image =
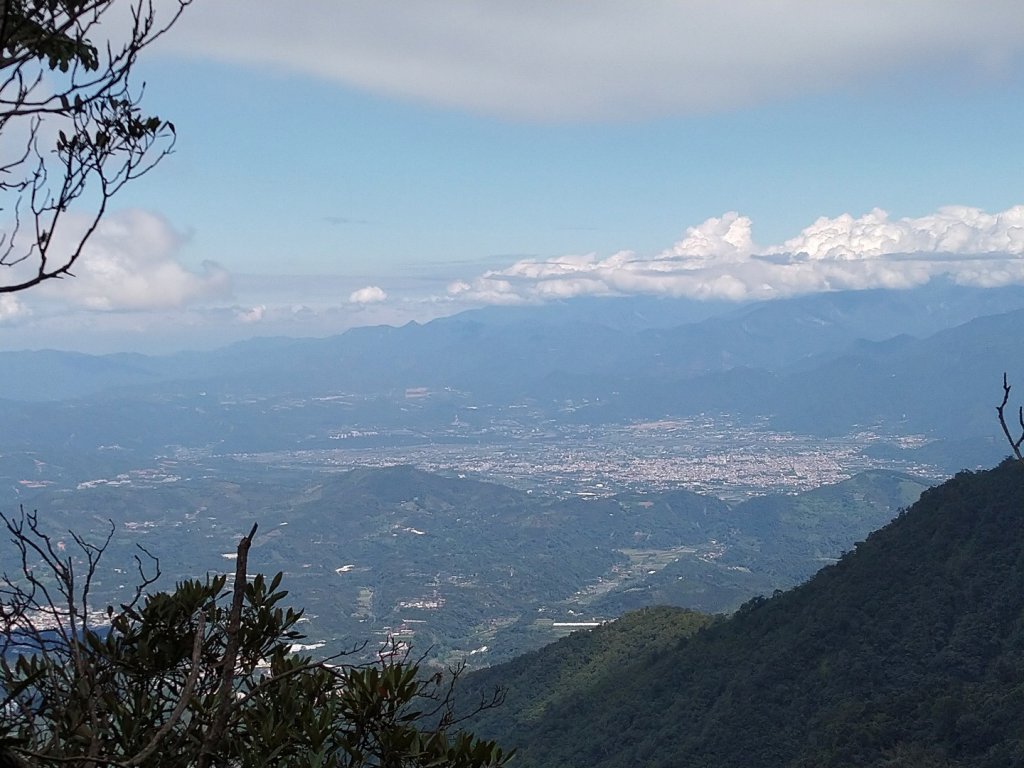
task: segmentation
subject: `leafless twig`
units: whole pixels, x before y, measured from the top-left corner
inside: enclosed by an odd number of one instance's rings
[[[258,524],[254,523],[248,535],[242,538],[237,549],[235,578],[232,588],[232,602],[227,627],[227,642],[222,659],[221,678],[214,705],[214,721],[205,735],[196,768],[209,768],[226,727],[230,713],[230,698],[234,692],[235,666],[238,652],[242,610],[247,584],[247,563],[249,550],[258,528]]]
[[[1020,436],[1015,439],[1007,423],[1005,415],[1005,410],[1009,400],[1011,389],[1006,372],[1003,373],[1003,397],[1001,402],[996,408],[999,422],[1005,436],[1016,458],[1021,461],[1024,461],[1024,453],[1022,453],[1021,447],[1024,442],[1024,405],[1018,409],[1018,420],[1020,427]]]

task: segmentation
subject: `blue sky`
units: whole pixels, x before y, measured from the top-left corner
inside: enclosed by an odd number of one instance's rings
[[[266,0],[199,2],[140,66],[150,108],[175,122],[179,136],[175,154],[117,198],[112,228],[97,238],[77,280],[7,300],[0,310],[0,346],[160,350],[217,344],[255,334],[326,335],[356,324],[418,320],[487,303],[533,302],[577,295],[639,292],[750,299],[837,288],[919,284],[939,273],[982,285],[1024,280],[1024,208],[1024,38],[1024,7],[1018,2],[755,2],[751,0],[616,3],[595,1],[584,17],[572,3],[363,3],[310,0],[288,17]],[[147,271],[163,278],[128,282]]]

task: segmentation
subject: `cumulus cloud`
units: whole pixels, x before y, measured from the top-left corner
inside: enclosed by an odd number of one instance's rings
[[[901,253],[965,254],[1004,253],[1018,255],[1024,254],[1024,206],[1016,206],[998,214],[989,214],[979,209],[960,206],[948,206],[926,217],[891,220],[885,211],[876,209],[856,219],[848,214],[832,219],[820,218],[797,236],[768,252],[802,254],[812,259],[857,259]]]
[[[626,250],[603,259],[594,254],[541,260],[523,259],[504,269],[488,271],[474,280],[453,282],[448,288],[449,297],[462,301],[505,304],[534,302],[585,295],[647,294],[737,300],[772,298],[819,291],[876,288],[910,288],[942,275],[966,285],[993,286],[1024,282],[1024,205],[993,214],[966,206],[949,206],[921,218],[893,218],[878,208],[858,217],[846,214],[833,218],[822,217],[782,244],[761,247],[754,241],[752,220],[733,211],[688,229],[680,240],[664,251],[648,258]]]
[[[230,275],[213,261],[204,263],[200,271],[189,270],[176,258],[182,243],[180,235],[162,217],[146,211],[132,210],[111,215],[105,218],[87,244],[74,270],[75,278],[45,283],[39,290],[41,295],[89,310],[147,310],[179,308],[191,303],[226,295],[230,292]]]
[[[29,310],[12,294],[0,294],[0,325],[12,323],[30,314]]]
[[[370,285],[354,291],[349,295],[349,302],[355,304],[371,304],[383,302],[388,298],[387,292],[375,285]]]
[[[306,0],[302,13],[282,14],[271,0],[222,1],[193,6],[163,44],[175,53],[300,72],[376,93],[474,111],[535,120],[617,119],[692,114],[741,107],[838,88],[870,86],[880,77],[929,71],[967,81],[1019,76],[1019,60],[1024,52],[1024,33],[1019,0],[896,2],[889,0],[777,0],[689,0],[681,2],[590,0],[583,11],[577,3],[493,0],[410,3],[399,0]]]

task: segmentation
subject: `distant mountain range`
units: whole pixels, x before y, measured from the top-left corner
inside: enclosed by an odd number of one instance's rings
[[[676,609],[647,610],[470,676],[462,692],[468,702],[495,685],[507,687],[506,705],[470,723],[471,729],[519,750],[517,760],[524,768],[697,767],[735,768],[946,767],[992,768],[1024,764],[1024,527],[1021,520],[1024,466],[1010,461],[992,471],[962,474],[928,492],[908,511],[803,585],[771,598],[751,600],[730,618],[714,620]]]
[[[98,356],[50,350],[0,353],[0,398],[15,400],[63,400],[108,390],[186,381],[242,387],[258,393],[285,391],[295,394],[321,387],[377,392],[421,386],[494,391],[513,373],[514,396],[530,393],[553,375],[612,375],[628,381],[640,373],[634,366],[647,366],[644,376],[681,378],[743,367],[776,371],[841,356],[859,341],[883,341],[902,336],[925,337],[980,317],[1024,309],[1024,286],[981,289],[936,281],[911,290],[873,290],[827,293],[742,305],[661,298],[585,298],[539,306],[476,309],[420,325],[363,327],[325,339],[258,338],[210,352],[186,352],[161,356],[124,353]]]
[[[0,353],[0,427],[7,448],[34,450],[69,445],[80,452],[111,444],[152,452],[170,445],[199,446],[222,444],[226,450],[245,451],[296,448],[317,435],[326,396],[356,395],[345,411],[351,423],[428,430],[472,414],[467,408],[525,402],[554,418],[592,424],[726,411],[744,417],[768,417],[776,428],[817,435],[834,435],[877,425],[937,439],[919,455],[949,470],[996,461],[1003,453],[992,413],[1004,369],[1024,382],[1024,360],[1016,340],[1024,315],[1024,287],[980,289],[935,282],[914,290],[838,292],[739,306],[666,299],[588,299],[544,306],[477,310],[419,325],[360,328],[326,339],[256,339],[216,351],[157,356],[130,354],[96,356],[50,351]],[[308,401],[306,410],[288,409],[289,398]],[[409,391],[423,395],[410,408]]]

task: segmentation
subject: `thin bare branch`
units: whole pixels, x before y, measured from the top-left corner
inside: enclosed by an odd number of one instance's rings
[[[0,133],[16,151],[0,158],[0,211],[8,211],[8,220],[0,225],[0,267],[14,267],[0,283],[0,293],[22,292],[43,282],[73,276],[72,268],[108,210],[110,201],[125,185],[146,174],[173,150],[175,139],[173,124],[142,112],[144,88],[132,86],[131,75],[143,50],[164,35],[177,21],[193,0],[179,0],[160,5],[159,18],[153,0],[126,0],[131,20],[122,25],[103,23],[114,0],[81,0],[74,2],[0,2]],[[23,130],[26,138],[9,141]],[[65,220],[73,213],[76,224]],[[121,32],[120,40],[107,39]]]
[[[1021,407],[1018,412],[1018,420],[1020,424],[1020,436],[1015,439],[1008,425],[1005,414],[1005,410],[1010,398],[1011,386],[1008,382],[1008,376],[1004,371],[1002,384],[1003,388],[1003,395],[1001,403],[996,407],[999,423],[1006,438],[1016,458],[1021,461],[1024,461],[1024,453],[1022,453],[1021,446],[1024,445],[1024,407]]]
[[[233,694],[233,687],[238,650],[242,610],[247,583],[247,568],[248,554],[259,525],[254,523],[248,535],[242,538],[237,547],[235,576],[232,588],[232,602],[226,631],[227,643],[221,663],[221,680],[216,694],[214,708],[214,720],[203,740],[196,768],[209,768],[214,757],[227,725],[230,712],[230,698]]]

